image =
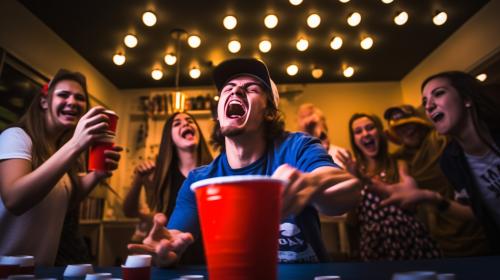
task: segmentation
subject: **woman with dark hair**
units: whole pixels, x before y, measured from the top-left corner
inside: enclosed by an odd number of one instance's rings
[[[369,187],[373,184],[369,182],[361,189],[362,200],[357,209],[357,214],[360,225],[360,250],[361,258],[366,261],[375,260],[427,259],[440,257],[440,252],[435,243],[430,237],[423,224],[418,221],[412,213],[395,206],[384,206],[380,204],[382,198]],[[369,178],[376,184],[403,188],[416,184],[413,178],[408,175],[406,165],[402,162],[397,162],[388,154],[388,142],[383,131],[382,123],[377,116],[365,114],[354,114],[349,121],[349,137],[354,155],[354,159],[348,154],[339,154],[338,158],[351,173],[363,177]]]
[[[164,213],[168,218],[175,207],[178,191],[190,171],[199,166],[208,164],[212,161],[212,157],[209,151],[200,129],[193,116],[186,113],[178,112],[170,116],[164,125],[159,152],[155,163],[147,161],[140,164],[135,168],[133,181],[131,189],[125,198],[124,207],[124,212],[127,217],[138,217],[150,224],[155,213]],[[139,199],[142,186],[144,186],[146,193],[147,207],[140,207]],[[197,263],[200,261],[193,261]]]
[[[456,203],[452,204],[436,195],[431,197],[444,208],[463,216],[471,217],[473,212],[482,223],[489,239],[496,253],[500,252],[500,130],[500,115],[498,110],[488,98],[480,82],[467,73],[456,71],[438,73],[426,79],[422,85],[422,103],[429,118],[433,123],[439,133],[450,136],[452,140],[446,148],[441,158],[440,164],[443,171],[455,188],[455,192],[459,202],[464,202],[467,206]]]
[[[18,123],[0,133],[0,229],[0,255],[34,255],[37,265],[53,265],[56,256],[65,214],[71,204],[83,198],[101,181],[111,175],[111,170],[117,169],[120,147],[105,152],[108,171],[94,171],[84,175],[79,175],[85,168],[83,156],[91,144],[114,137],[108,130],[108,120],[103,107],[95,107],[86,112],[89,107],[86,80],[82,74],[61,69],[42,92],[34,98],[28,110]]]

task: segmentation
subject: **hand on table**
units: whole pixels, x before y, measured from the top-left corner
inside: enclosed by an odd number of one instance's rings
[[[153,226],[147,237],[143,240],[143,244],[129,244],[128,248],[132,253],[151,254],[153,257],[157,266],[162,267],[170,266],[176,263],[180,258],[182,254],[190,244],[194,241],[193,236],[189,233],[182,232],[177,230],[169,230],[165,228],[167,220],[166,215],[159,213],[154,216],[153,222]]]

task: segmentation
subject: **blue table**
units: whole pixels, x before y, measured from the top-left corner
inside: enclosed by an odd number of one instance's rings
[[[458,258],[435,260],[419,261],[405,261],[360,263],[356,262],[346,262],[315,264],[285,264],[279,265],[279,280],[310,280],[319,275],[340,275],[342,280],[390,280],[392,275],[396,272],[402,272],[416,270],[420,270],[435,271],[439,273],[454,273],[457,280],[500,280],[500,256],[484,257]],[[190,266],[171,269],[166,269],[152,268],[152,280],[166,280],[177,278],[182,275],[193,274],[199,274],[207,276],[206,266]],[[36,273],[37,277],[56,277],[62,280],[63,267],[59,267],[45,268],[41,267],[36,269]],[[96,272],[111,272],[114,277],[121,277],[121,269],[118,267],[111,267],[107,268],[96,268]]]

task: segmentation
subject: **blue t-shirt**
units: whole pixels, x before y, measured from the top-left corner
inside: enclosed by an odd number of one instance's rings
[[[303,172],[310,172],[319,167],[328,166],[337,167],[333,162],[331,157],[321,145],[318,139],[310,137],[302,133],[288,133],[282,141],[276,141],[273,146],[269,147],[262,157],[248,166],[237,169],[230,168],[225,152],[223,152],[210,164],[196,169],[190,172],[178,194],[176,205],[168,224],[168,229],[175,229],[191,233],[195,236],[199,236],[200,231],[195,194],[190,189],[191,184],[197,181],[214,177],[238,175],[272,175],[279,166],[286,163]],[[280,263],[315,262],[324,262],[329,260],[321,236],[319,217],[315,207],[307,206],[299,215],[292,215],[283,220],[280,226],[279,251],[279,259]]]

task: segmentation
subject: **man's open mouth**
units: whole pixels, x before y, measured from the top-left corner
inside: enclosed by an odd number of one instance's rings
[[[246,115],[247,111],[247,106],[241,100],[237,99],[232,99],[230,100],[229,100],[226,106],[226,116],[229,118],[240,118]]]

